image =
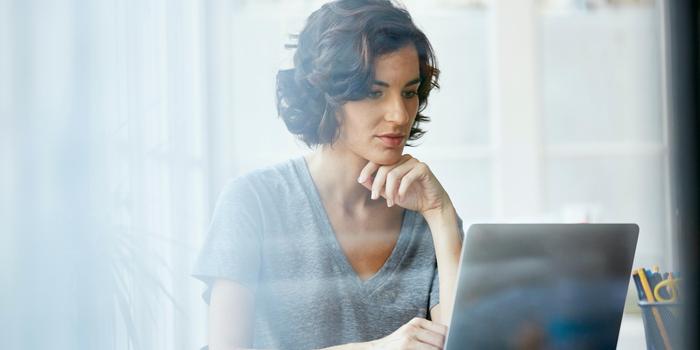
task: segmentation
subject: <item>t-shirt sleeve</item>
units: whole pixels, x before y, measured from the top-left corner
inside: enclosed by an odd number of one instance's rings
[[[193,268],[192,275],[206,283],[206,289],[202,296],[205,301],[209,303],[212,285],[216,279],[228,279],[239,283],[255,291],[257,284],[261,259],[262,222],[259,201],[253,189],[244,177],[239,177],[230,181],[221,192],[216,204],[206,237]]]
[[[437,264],[435,264],[435,267],[431,286],[429,300],[429,310],[430,310],[439,303],[440,299],[439,298],[439,275],[437,267]],[[463,222],[461,218],[457,215],[457,220],[458,224],[459,234],[462,242],[464,241],[464,237]]]

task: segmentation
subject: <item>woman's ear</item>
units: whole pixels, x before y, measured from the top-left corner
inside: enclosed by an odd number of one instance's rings
[[[335,110],[334,117],[335,117],[336,125],[336,135],[340,134],[340,127],[342,126],[342,122],[345,114],[343,105],[339,105]]]
[[[344,104],[341,104],[335,108],[335,118],[338,126],[339,126],[343,118],[344,112]]]

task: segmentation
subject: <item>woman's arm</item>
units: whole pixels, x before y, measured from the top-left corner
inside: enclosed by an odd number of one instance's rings
[[[456,212],[448,196],[447,202],[443,207],[424,213],[424,217],[430,228],[434,244],[438,268],[439,277],[440,303],[431,309],[431,320],[445,325],[449,325],[454,304],[455,292],[462,243],[459,235],[457,217]]]
[[[433,320],[447,326],[451,319],[452,307],[454,303],[454,292],[461,249],[462,245],[460,237],[456,212],[450,198],[440,183],[426,164],[419,161],[408,154],[404,154],[398,163],[391,165],[380,165],[376,163],[370,162],[362,169],[357,181],[368,189],[372,191],[371,199],[377,199],[381,196],[387,199],[387,206],[398,205],[407,209],[418,211],[423,215],[430,228],[434,244],[439,274],[440,286],[440,305],[433,308],[431,314]],[[375,177],[370,176],[376,172]]]
[[[249,289],[238,283],[223,279],[217,279],[212,288],[209,310],[209,332],[208,336],[209,350],[238,350],[249,349],[252,345],[252,319],[254,304],[254,295]],[[358,350],[381,349],[407,349],[411,348],[430,349],[442,349],[446,331],[445,327],[424,319],[414,318],[393,333],[383,338],[369,342],[344,344],[328,348],[325,350]]]
[[[250,290],[241,284],[225,279],[217,279],[212,288],[209,307],[208,322],[208,336],[209,350],[228,350],[246,348],[252,346],[252,318],[254,310],[254,295]]]

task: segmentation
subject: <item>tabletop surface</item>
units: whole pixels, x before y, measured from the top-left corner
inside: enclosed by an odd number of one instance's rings
[[[635,313],[624,313],[618,340],[617,349],[646,349],[646,344],[644,334],[644,329],[641,314]]]

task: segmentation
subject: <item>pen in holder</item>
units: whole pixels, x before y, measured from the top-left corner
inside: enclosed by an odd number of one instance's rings
[[[661,274],[656,266],[651,270],[640,268],[633,272],[633,278],[640,300],[639,305],[642,313],[647,349],[653,350],[660,349],[668,350],[681,348],[681,320],[678,283],[682,281],[671,272]]]
[[[644,326],[647,349],[653,350],[660,349],[682,349],[681,338],[681,323],[680,304],[676,302],[652,302],[640,301],[639,305],[641,309],[643,322]]]

